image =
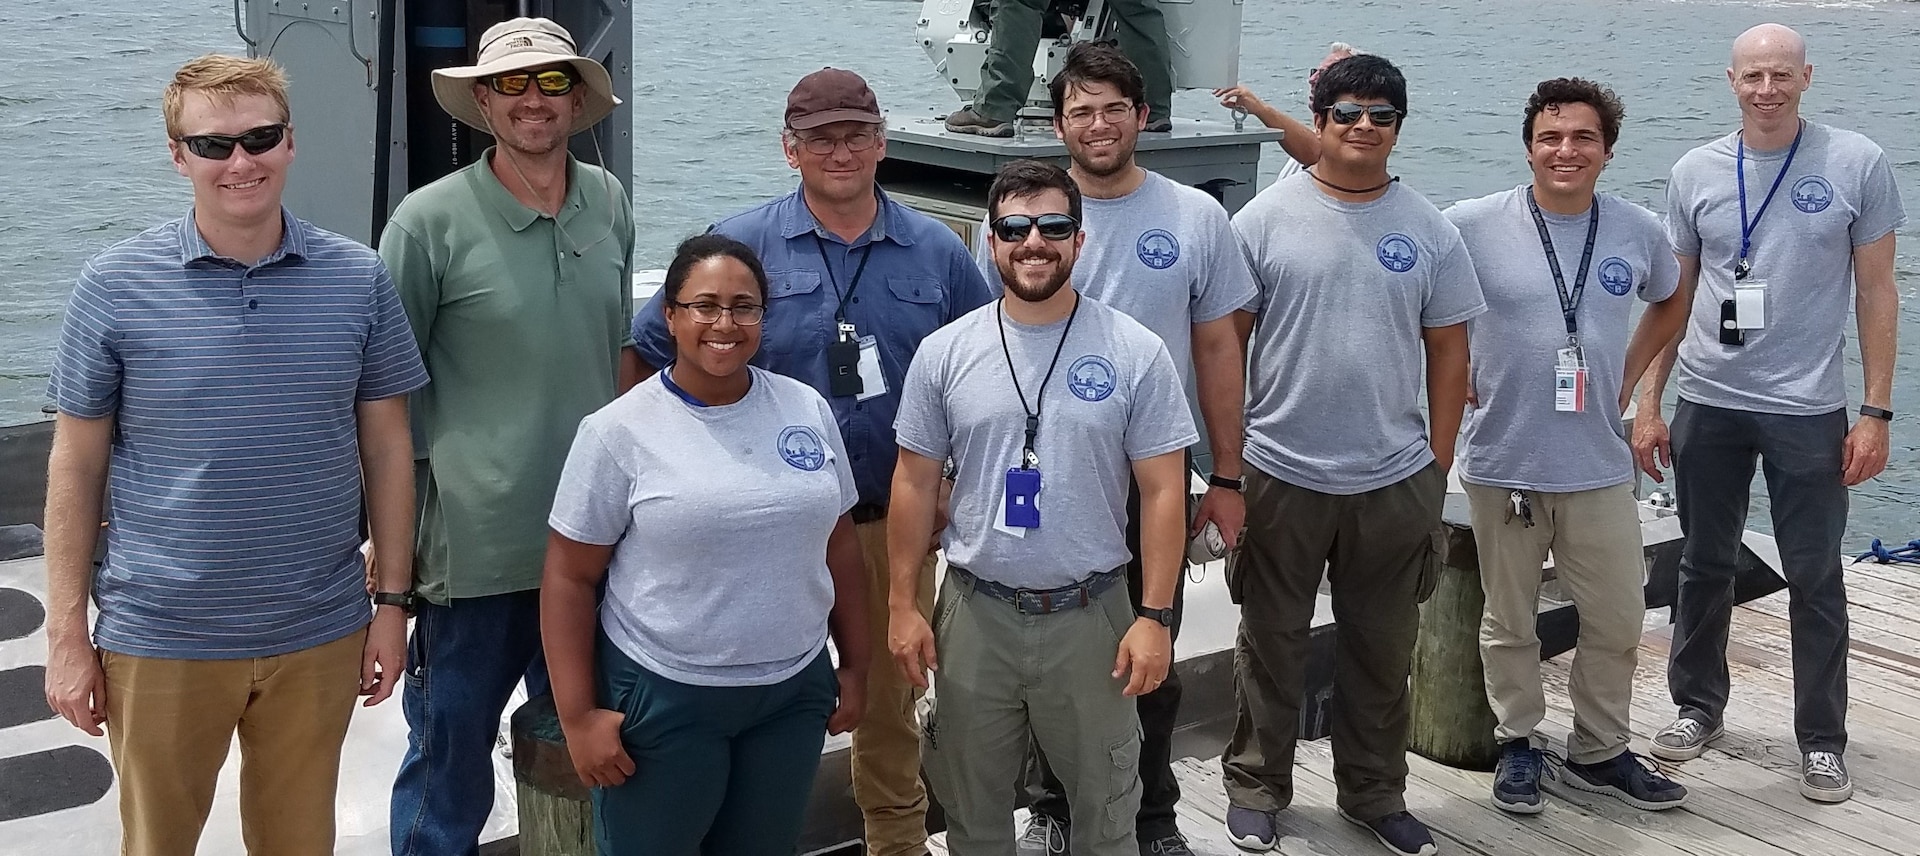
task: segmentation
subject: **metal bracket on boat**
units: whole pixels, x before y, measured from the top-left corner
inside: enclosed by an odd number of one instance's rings
[[[250,50],[258,51],[259,44],[247,34],[244,25],[242,13],[242,0],[233,0],[233,9],[234,27],[240,39],[247,44]]]
[[[356,0],[346,0],[348,12],[347,17],[347,33],[350,53],[368,69],[370,83],[374,61],[362,54],[357,47],[357,38],[354,14],[356,9]],[[377,17],[377,11],[370,13],[370,18]]]

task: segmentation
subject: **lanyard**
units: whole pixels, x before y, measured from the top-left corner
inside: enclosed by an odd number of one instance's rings
[[[1600,206],[1597,196],[1593,200],[1583,252],[1571,293],[1568,289],[1546,224],[1533,192],[1533,187],[1529,186],[1527,196],[1529,210],[1536,227],[1557,291],[1570,346],[1578,348],[1577,311],[1582,299],[1591,259],[1596,243]]]
[[[1744,179],[1744,139],[1743,132],[1737,138],[1736,176],[1739,187],[1739,197],[1741,224],[1741,247],[1735,270],[1735,280],[1744,280],[1749,274],[1751,269],[1748,259],[1750,253],[1752,236],[1775,194],[1789,171],[1806,127],[1802,121],[1784,162],[1759,209],[1749,222],[1748,217],[1747,196]]]
[[[1003,349],[1003,353],[1019,399],[1027,418],[1021,468],[1030,470],[1037,468],[1038,461],[1035,449],[1040,412],[1044,399],[1045,390],[1049,384],[1082,301],[1076,294],[1075,301],[1035,400],[1034,406],[1029,408],[1008,348],[1003,311],[1004,299],[996,304],[996,312]]]
[[[866,266],[871,256],[873,243],[869,242],[864,248],[861,259],[845,292],[841,292],[825,249],[825,243],[816,231],[813,237],[822,260],[825,271],[838,299],[838,303],[835,310],[835,320],[843,329],[849,326],[845,319],[845,307],[859,285]]]

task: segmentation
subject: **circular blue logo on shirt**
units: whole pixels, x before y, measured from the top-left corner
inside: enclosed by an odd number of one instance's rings
[[[1608,257],[1601,262],[1598,268],[1599,281],[1608,293],[1618,296],[1627,295],[1633,288],[1633,272],[1629,263],[1618,257]]]
[[[1112,365],[1106,358],[1095,355],[1087,355],[1079,358],[1071,366],[1068,378],[1069,389],[1076,397],[1089,402],[1097,402],[1108,398],[1115,389],[1117,375]]]
[[[778,447],[782,458],[794,468],[807,471],[818,471],[826,464],[825,446],[818,434],[811,427],[796,425],[783,429],[780,435]]]
[[[1377,259],[1387,270],[1397,273],[1404,273],[1412,269],[1417,262],[1418,252],[1415,244],[1411,239],[1401,233],[1389,233],[1381,239],[1377,246]]]
[[[1831,186],[1823,177],[1816,175],[1809,175],[1797,181],[1792,189],[1792,200],[1794,205],[1803,212],[1811,214],[1823,211],[1831,205],[1833,194]]]
[[[1137,253],[1141,262],[1150,268],[1157,270],[1162,270],[1172,267],[1179,259],[1179,243],[1171,233],[1160,229],[1153,229],[1141,234],[1136,245]]]

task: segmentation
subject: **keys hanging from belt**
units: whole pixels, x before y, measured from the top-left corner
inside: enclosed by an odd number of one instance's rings
[[[1509,495],[1506,522],[1511,523],[1517,518],[1522,521],[1524,527],[1531,527],[1535,525],[1531,504],[1524,491],[1518,490],[1512,490]]]

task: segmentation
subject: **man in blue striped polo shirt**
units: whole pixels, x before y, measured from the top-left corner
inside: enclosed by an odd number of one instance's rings
[[[283,72],[270,61],[208,55],[183,65],[162,97],[173,165],[192,182],[194,204],[188,215],[117,244],[86,262],[68,307],[49,388],[59,407],[46,507],[49,595],[47,697],[59,714],[92,735],[105,726],[118,776],[125,852],[147,856],[192,856],[211,808],[218,774],[237,730],[241,744],[241,826],[250,854],[332,854],[340,752],[356,694],[375,705],[391,694],[405,657],[404,593],[409,587],[413,484],[405,395],[428,382],[402,307],[382,262],[369,248],[296,219],[279,205],[294,148]],[[381,554],[378,607],[370,610],[359,543],[363,491],[374,543]],[[92,568],[104,491],[109,491],[106,562]],[[88,594],[100,610],[89,639]]]

